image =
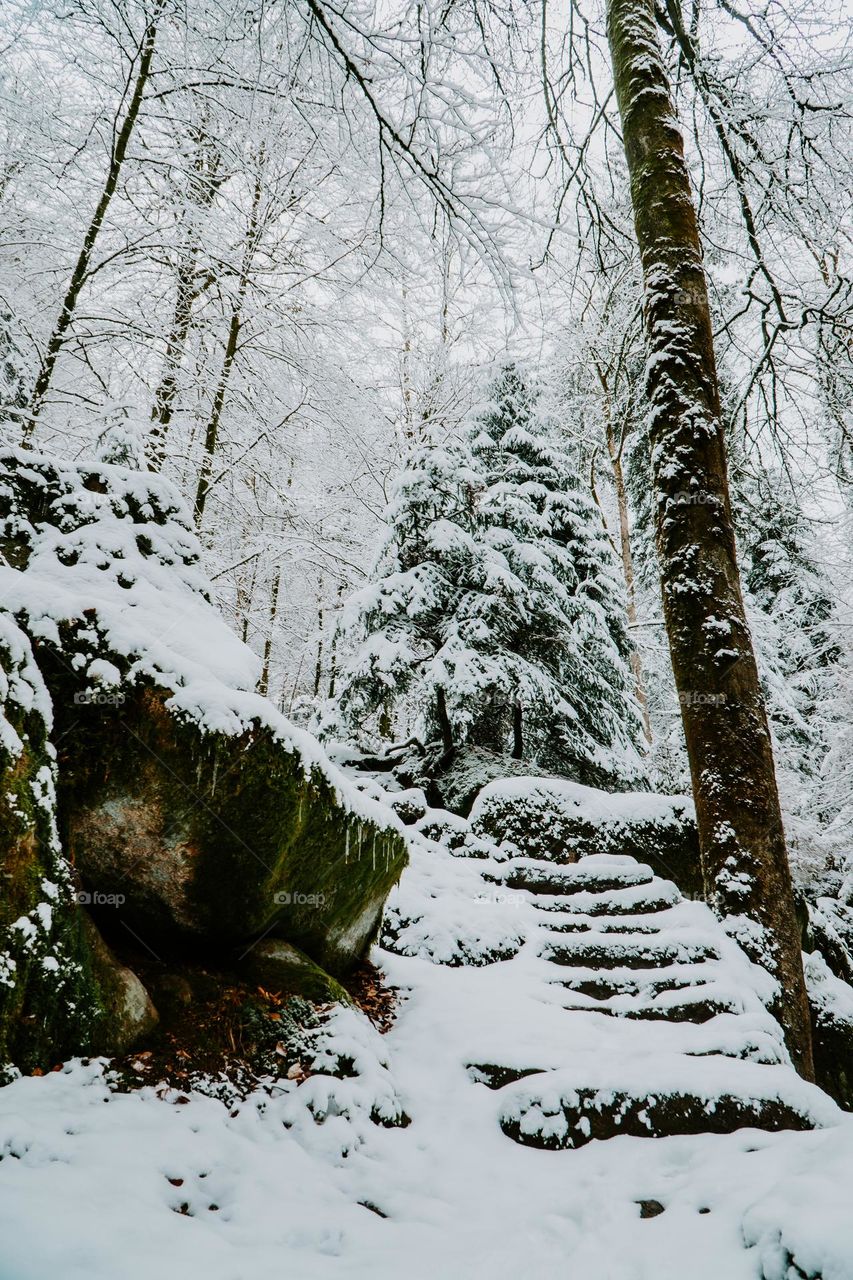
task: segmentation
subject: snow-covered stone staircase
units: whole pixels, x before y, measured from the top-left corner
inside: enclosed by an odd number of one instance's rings
[[[533,938],[540,978],[572,1024],[566,1065],[552,1066],[470,1063],[471,1078],[501,1092],[500,1124],[506,1134],[522,1144],[548,1148],[576,1147],[589,1140],[623,1133],[639,1135],[730,1131],[741,1127],[805,1129],[815,1126],[815,1092],[798,1078],[789,1063],[778,1023],[766,1009],[773,990],[766,973],[751,964],[704,904],[684,900],[674,885],[655,876],[650,868],[626,856],[590,856],[569,865],[518,856],[484,870],[484,879],[524,898],[539,922]]]

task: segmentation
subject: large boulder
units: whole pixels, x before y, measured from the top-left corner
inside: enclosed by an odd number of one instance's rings
[[[692,799],[685,796],[668,796],[646,792],[608,793],[565,780],[528,777],[492,782],[481,790],[471,810],[470,821],[474,834],[512,847],[525,856],[568,864],[591,854],[627,854],[650,866],[658,876],[674,881],[685,897],[702,898],[703,889],[698,840]]]
[[[120,706],[78,706],[60,750],[60,804],[68,850],[85,883],[122,902],[118,911],[145,940],[180,934],[213,942],[237,943],[270,931],[296,944],[331,972],[342,973],[364,954],[377,929],[386,895],[399,876],[406,857],[403,839],[377,806],[352,793],[271,724],[252,721],[239,733],[207,731],[192,719],[172,714],[165,690],[137,685]]]
[[[10,618],[0,614],[0,935],[0,1074],[13,1066],[23,1070],[45,1069],[73,1052],[119,1053],[152,1028],[157,1016],[139,979],[116,961],[79,902],[79,896],[58,839],[55,805],[55,755],[48,738],[52,714],[49,696],[33,658],[29,641]]]
[[[163,479],[106,464],[72,465],[20,451],[1,457],[0,534],[7,564],[0,569],[0,594],[31,640],[55,709],[60,831],[87,892],[105,898],[147,946],[182,938],[209,943],[249,941],[268,930],[304,950],[317,963],[339,975],[363,955],[378,927],[384,899],[406,862],[402,825],[385,807],[357,793],[330,764],[313,738],[293,727],[256,689],[260,663],[229,629],[213,605],[199,562],[199,546],[181,498]]]

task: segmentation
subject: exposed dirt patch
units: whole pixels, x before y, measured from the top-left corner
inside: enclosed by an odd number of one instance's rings
[[[290,1079],[300,1083],[310,1075],[311,1038],[333,1005],[314,1003],[293,992],[268,990],[243,980],[233,971],[215,969],[190,960],[162,962],[142,953],[122,955],[147,988],[161,1017],[158,1026],[135,1050],[112,1061],[116,1088],[123,1091],[154,1083],[184,1092],[195,1088],[227,1099],[242,1097],[271,1079]],[[379,969],[365,960],[347,979],[346,986],[352,998],[383,1034],[392,1024],[398,994],[385,984]]]
[[[363,960],[346,978],[344,985],[355,1002],[371,1020],[381,1034],[385,1034],[392,1026],[396,1016],[396,1010],[400,1000],[399,992],[386,984],[383,974],[369,960]]]

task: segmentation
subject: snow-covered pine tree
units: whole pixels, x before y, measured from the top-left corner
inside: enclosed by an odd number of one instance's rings
[[[388,515],[389,533],[376,564],[373,583],[353,598],[348,626],[363,638],[345,681],[341,703],[357,732],[376,726],[387,735],[391,710],[404,708],[406,725],[446,748],[468,744],[529,760],[537,766],[599,785],[635,784],[644,774],[639,752],[640,723],[628,663],[618,572],[597,508],[580,490],[569,456],[556,445],[554,423],[544,423],[516,368],[507,365],[491,388],[491,403],[472,420],[469,445],[421,446],[400,478]]]
[[[479,538],[492,572],[484,595],[467,602],[477,607],[477,626],[461,628],[469,649],[483,664],[490,658],[496,677],[482,711],[482,730],[472,721],[472,740],[483,742],[488,727],[493,745],[548,768],[594,784],[615,785],[635,782],[644,775],[639,753],[640,723],[629,665],[621,585],[617,565],[597,507],[581,489],[573,460],[560,443],[560,424],[545,415],[515,365],[508,364],[500,372],[491,389],[491,403],[475,424],[471,450],[486,482],[478,503]]]
[[[401,708],[408,711],[406,728],[415,728],[428,740],[439,737],[449,747],[452,733],[447,715],[443,668],[438,655],[445,645],[448,621],[453,618],[467,586],[478,579],[474,505],[479,479],[467,448],[455,441],[419,444],[397,478],[386,516],[388,530],[373,567],[370,583],[353,596],[344,613],[344,631],[361,642],[342,675],[340,702],[347,721],[360,740],[390,735],[393,713]]]
[[[813,779],[819,772],[827,747],[827,732],[832,713],[834,679],[841,656],[833,589],[815,556],[813,535],[799,498],[782,472],[761,469],[756,475],[736,474],[739,543],[746,602],[754,635],[770,721],[785,770]]]

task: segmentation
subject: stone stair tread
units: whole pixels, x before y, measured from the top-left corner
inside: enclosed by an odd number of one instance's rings
[[[743,1011],[736,999],[714,991],[703,992],[700,988],[686,988],[680,1000],[662,1003],[656,996],[649,1000],[618,994],[605,998],[586,997],[584,1002],[565,1002],[562,1007],[569,1012],[581,1012],[599,1014],[608,1017],[640,1021],[703,1024],[722,1014],[738,1016]],[[573,993],[583,999],[583,993]]]
[[[608,999],[616,995],[638,996],[645,994],[653,996],[665,991],[700,989],[708,986],[711,980],[705,976],[697,978],[693,972],[683,973],[673,973],[668,970],[655,971],[650,970],[641,977],[634,973],[626,975],[610,971],[603,973],[592,971],[573,972],[558,979],[556,985],[598,999]]]
[[[649,1087],[640,1079],[644,1064],[588,1061],[527,1077],[501,1090],[500,1126],[507,1135],[523,1145],[549,1149],[576,1148],[595,1138],[607,1138],[623,1134],[652,1137],[710,1132],[727,1133],[743,1127],[804,1130],[837,1121],[838,1109],[820,1090],[800,1079],[788,1065],[768,1065],[712,1054],[705,1057],[672,1056],[648,1062],[647,1074],[654,1087]]]
[[[650,869],[638,863],[634,869],[585,871],[580,864],[571,864],[564,866],[528,859],[513,859],[506,867],[501,875],[494,878],[508,887],[526,889],[534,893],[572,896],[582,893],[609,893],[623,889],[651,885],[655,879]],[[493,878],[489,873],[486,878]]]
[[[470,1077],[474,1083],[484,1084],[488,1089],[499,1090],[522,1079],[535,1075],[541,1074],[544,1069],[540,1067],[509,1067],[487,1062],[472,1062],[467,1064],[466,1068]]]
[[[663,881],[653,881],[648,884],[623,888],[604,893],[579,892],[571,895],[560,894],[548,895],[548,900],[537,901],[534,906],[539,910],[591,916],[609,915],[615,917],[622,915],[646,915],[669,909],[683,900],[675,886]]]
[[[590,940],[587,935],[563,935],[558,940],[547,941],[541,954],[542,958],[559,965],[593,969],[620,969],[658,971],[662,966],[677,965],[700,965],[720,958],[718,951],[709,945],[660,939],[653,942],[637,941],[627,944],[621,939],[612,939],[604,935],[594,935],[594,940]]]

